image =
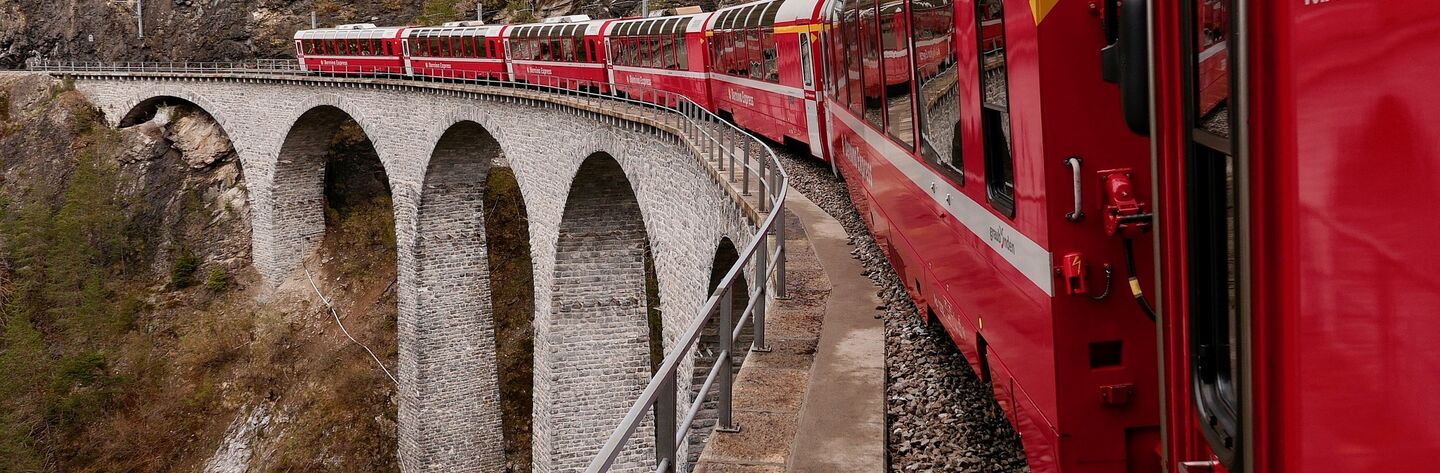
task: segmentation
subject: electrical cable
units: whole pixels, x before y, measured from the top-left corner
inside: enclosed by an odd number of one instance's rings
[[[1089,296],[1093,300],[1099,301],[1108,297],[1111,291],[1113,276],[1113,266],[1107,263],[1102,267],[1105,274],[1105,280],[1104,291],[1097,296]]]
[[[1138,277],[1136,267],[1132,240],[1128,238],[1121,238],[1124,250],[1128,275],[1128,279],[1131,291],[1140,307],[1147,317],[1153,322],[1157,321],[1156,313],[1146,298],[1142,290]]]
[[[353,337],[343,324],[331,301],[323,295],[316,284],[308,267],[302,263],[302,267],[309,283],[317,295],[326,306],[344,335],[352,342],[359,346],[367,352],[384,373],[395,385],[398,389],[399,384],[397,380],[374,353],[371,349]]]

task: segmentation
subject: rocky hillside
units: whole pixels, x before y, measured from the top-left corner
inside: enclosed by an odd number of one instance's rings
[[[0,69],[20,68],[28,57],[75,60],[134,61],[226,61],[259,58],[291,58],[290,39],[296,30],[308,28],[312,11],[322,26],[369,21],[381,25],[431,25],[454,20],[475,18],[477,0],[243,0],[140,0],[144,27],[141,39],[134,0],[0,0]],[[597,18],[612,18],[639,14],[641,0],[481,0],[487,22],[520,22],[558,15],[581,13]],[[711,11],[719,4],[727,5],[744,3],[738,0],[651,0],[651,10],[695,3]]]
[[[224,133],[206,113],[180,104],[161,108],[148,122],[116,131],[105,126],[99,113],[65,83],[44,76],[0,75],[0,373],[0,472],[181,471],[395,471],[395,386],[365,351],[346,338],[303,274],[295,274],[276,289],[262,286],[250,263],[249,212],[243,172]],[[347,328],[393,371],[395,360],[394,236],[388,189],[364,165],[374,152],[367,140],[342,134],[333,145],[337,184],[327,187],[327,232],[319,250],[307,263],[320,290],[334,300]]]

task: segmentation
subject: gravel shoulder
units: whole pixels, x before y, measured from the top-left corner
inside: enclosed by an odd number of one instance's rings
[[[777,148],[791,179],[791,185],[840,222],[854,247],[851,256],[859,260],[866,275],[881,288],[879,298],[883,301],[886,375],[885,392],[887,470],[893,472],[1004,472],[1029,471],[1020,438],[1006,420],[992,396],[989,386],[979,380],[942,328],[925,324],[851,202],[842,182],[832,174],[829,165]]]

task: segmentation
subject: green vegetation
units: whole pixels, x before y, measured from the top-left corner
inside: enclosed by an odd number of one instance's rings
[[[183,289],[194,285],[194,275],[198,271],[200,264],[200,258],[187,250],[182,250],[182,252],[173,260],[170,273],[171,281],[171,285],[178,289]]]
[[[217,267],[212,269],[205,283],[206,290],[217,293],[226,291],[230,285],[231,279],[229,273],[223,268]]]
[[[457,7],[457,0],[425,0],[422,8],[421,15],[418,21],[422,24],[431,25],[437,25],[446,22],[463,20],[464,11]]]
[[[126,241],[122,227],[125,218],[116,197],[116,175],[103,158],[115,148],[107,133],[92,133],[81,138],[87,149],[71,162],[69,183],[56,198],[37,189],[15,198],[7,196],[0,214],[0,236],[6,244],[3,258],[7,292],[0,310],[5,329],[0,341],[0,411],[0,462],[20,466],[15,471],[46,471],[51,464],[45,460],[52,454],[36,447],[42,441],[79,437],[86,425],[100,418],[129,381],[112,373],[105,345],[129,327],[131,313],[109,283],[110,276],[124,269]]]

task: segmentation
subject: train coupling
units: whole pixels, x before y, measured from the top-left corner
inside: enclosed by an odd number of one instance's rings
[[[1136,238],[1150,230],[1154,215],[1146,210],[1147,205],[1139,201],[1134,192],[1133,182],[1133,170],[1128,168],[1100,171],[1104,196],[1103,220],[1106,233],[1111,236],[1120,235],[1126,238]]]

